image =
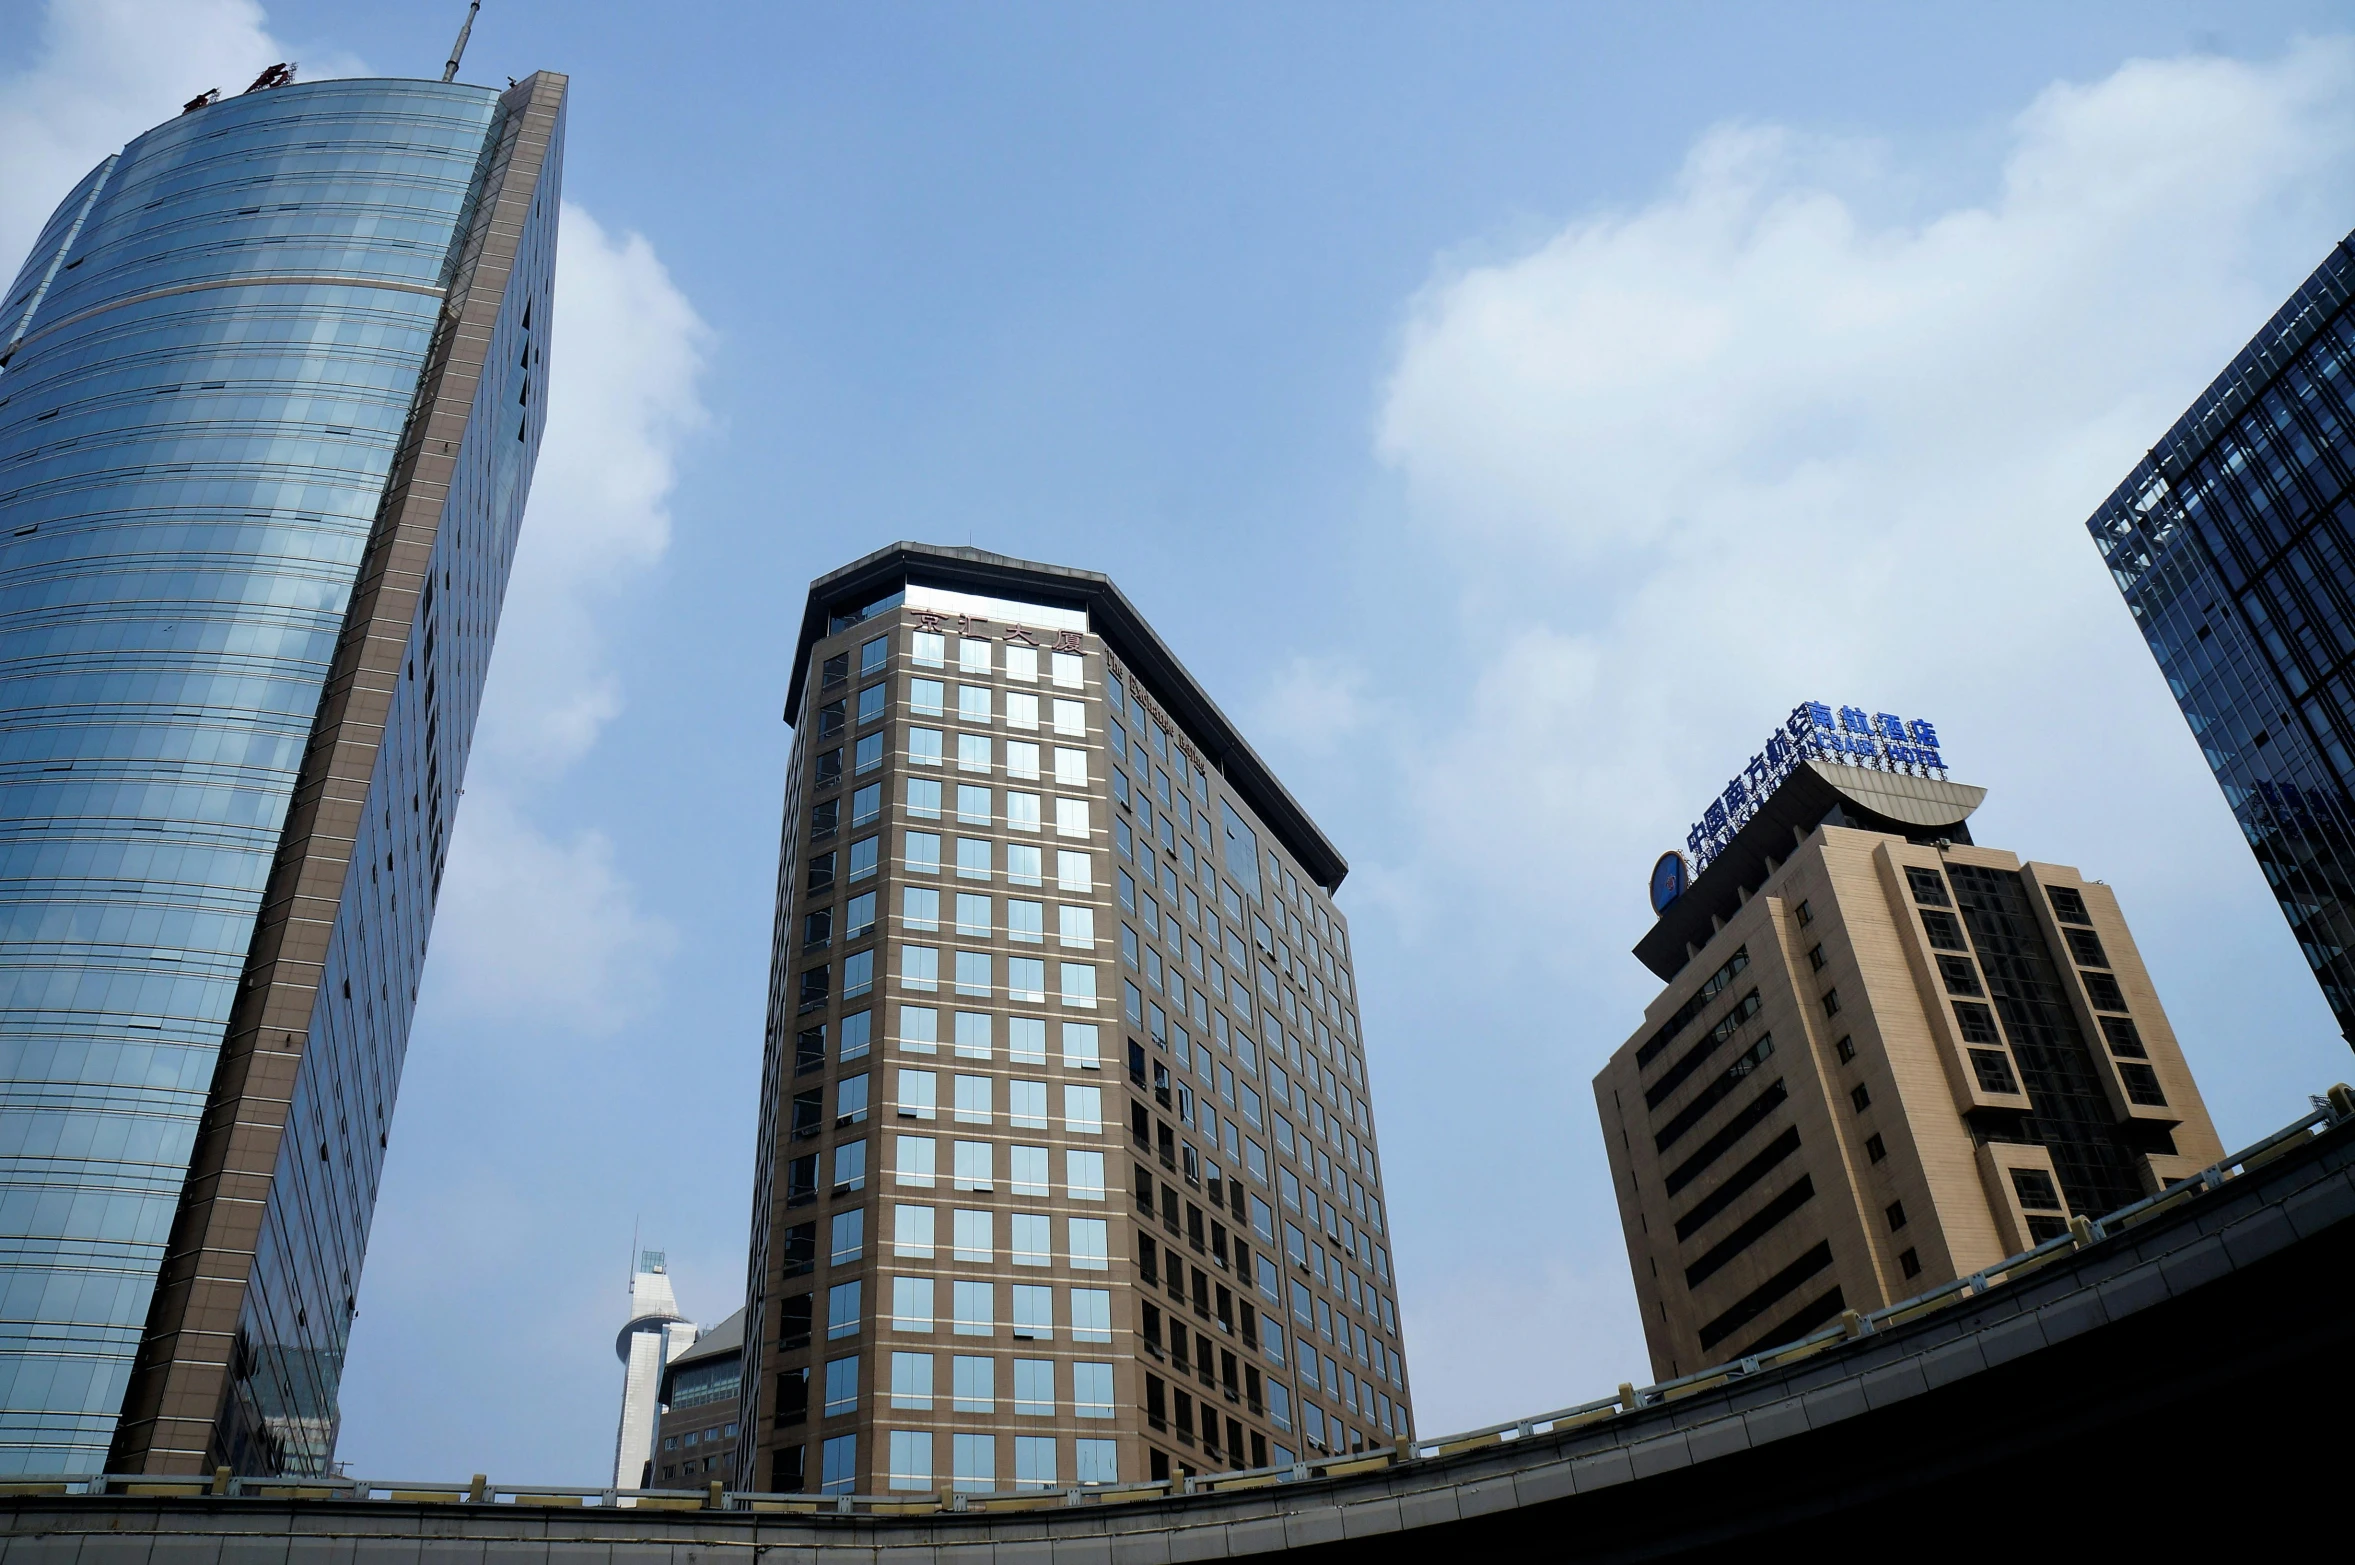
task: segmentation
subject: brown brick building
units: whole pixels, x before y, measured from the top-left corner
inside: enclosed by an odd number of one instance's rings
[[[785,717],[797,726],[785,800],[744,1356],[739,1483],[864,1493],[1049,1487],[1241,1468],[1388,1444],[1410,1431],[1406,1378],[1347,924],[1330,901],[1348,866],[1108,578],[966,550],[899,543],[812,583]]]
[[[1847,1309],[1869,1311],[1969,1273],[2064,1230],[2071,1214],[2110,1211],[2216,1160],[2223,1152],[2112,891],[2075,871],[1971,844],[1966,821],[1985,794],[1914,767],[1803,759],[1640,941],[1636,954],[1668,984],[1594,1083],[1655,1375],[1670,1379],[1800,1335]]]

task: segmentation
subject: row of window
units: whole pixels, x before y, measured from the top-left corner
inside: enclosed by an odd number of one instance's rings
[[[894,1135],[894,1181],[901,1186],[930,1188],[940,1180],[936,1137],[899,1133]],[[952,1139],[950,1185],[957,1190],[982,1191],[995,1190],[995,1142]],[[1008,1148],[1008,1188],[1014,1195],[1050,1194],[1048,1175],[1049,1149],[1015,1144]],[[1065,1194],[1073,1200],[1100,1201],[1105,1199],[1103,1152],[1065,1148]]]

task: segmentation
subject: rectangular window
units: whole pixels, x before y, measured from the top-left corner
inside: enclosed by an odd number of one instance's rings
[[[2074,888],[2061,886],[2046,887],[2047,893],[2057,921],[2064,924],[2090,925],[2090,918],[2081,893]]]
[[[1050,1194],[1047,1148],[1033,1146],[1016,1145],[1010,1148],[1010,1189],[1014,1194],[1044,1196]]]
[[[898,1073],[897,1088],[897,1114],[901,1117],[930,1121],[936,1117],[937,1099],[936,1095],[937,1077],[934,1071],[902,1068]]]
[[[861,1312],[861,1282],[855,1280],[832,1286],[828,1292],[828,1339],[832,1340],[856,1335],[859,1328]]]
[[[870,784],[855,791],[852,796],[851,813],[851,824],[854,829],[872,822],[880,815],[881,783]]]
[[[957,764],[960,771],[986,774],[992,770],[992,738],[985,734],[962,734],[957,735]]]
[[[924,1054],[936,1053],[938,1040],[937,1009],[930,1007],[901,1006],[900,1011],[900,1043],[905,1052]]]
[[[962,1413],[992,1414],[995,1410],[994,1375],[995,1359],[978,1355],[955,1355],[952,1360],[952,1411]]]
[[[1851,1089],[1850,1095],[1853,1109],[1858,1113],[1869,1107],[1871,1100],[1868,1088],[1862,1083]]]
[[[864,1208],[856,1208],[834,1215],[831,1225],[830,1265],[839,1266],[858,1260],[863,1252]]]
[[[933,1487],[933,1435],[927,1431],[892,1430],[888,1432],[889,1454],[887,1482],[890,1489],[897,1491],[930,1491]]]
[[[821,1492],[850,1494],[856,1486],[856,1436],[848,1434],[827,1439],[822,1446],[821,1461]],[[929,1487],[930,1482],[928,1474],[925,1483],[917,1487]]]
[[[1039,747],[1036,743],[1009,739],[1005,748],[1005,766],[1008,777],[1034,781],[1040,780]]]
[[[858,1399],[858,1356],[854,1354],[829,1361],[826,1366],[824,1416],[831,1417],[855,1412]]]
[[[2117,980],[2111,974],[2087,971],[2080,974],[2085,984],[2089,1000],[2095,1010],[2122,1012],[2128,1009]]]
[[[1067,1238],[1070,1263],[1074,1269],[1108,1270],[1108,1223],[1104,1218],[1067,1218]],[[1101,1154],[1089,1154],[1097,1158],[1100,1168]],[[1101,1199],[1100,1186],[1097,1199]]]
[[[1093,888],[1092,855],[1083,851],[1057,850],[1057,885],[1060,890],[1067,893],[1090,894]]]
[[[1044,1285],[1018,1283],[1011,1286],[1011,1331],[1016,1340],[1037,1341],[1053,1340],[1054,1332],[1052,1313],[1052,1288]]]
[[[1009,957],[1007,964],[1007,986],[1009,998],[1017,1002],[1037,1003],[1045,1000],[1045,963],[1041,959],[1017,957]]]
[[[917,766],[939,766],[943,764],[943,735],[941,730],[911,726],[907,731],[909,762]],[[867,741],[863,739],[860,743],[862,754]],[[869,736],[879,740],[880,736]]]
[[[836,1193],[864,1188],[866,1173],[866,1141],[860,1140],[839,1144],[833,1149],[834,1173],[833,1188]]]
[[[1103,1152],[1066,1149],[1065,1153],[1067,1193],[1072,1200],[1105,1201],[1105,1162]]]
[[[987,1013],[957,1010],[954,1014],[954,1052],[958,1058],[987,1060],[990,1056],[993,1044],[993,1017]]]
[[[1967,956],[1940,955],[1937,960],[1946,991],[1951,995],[1979,996],[1985,994],[1976,967]]]
[[[842,996],[846,1001],[872,992],[874,951],[868,950],[852,954],[844,959],[843,970],[844,983]]]
[[[910,655],[913,662],[925,667],[942,667],[945,662],[945,636],[938,632],[919,631],[912,634]]]
[[[1103,1131],[1101,1087],[1068,1084],[1063,1087],[1063,1110],[1066,1132],[1078,1135],[1100,1135]],[[1043,1100],[1040,1108],[1043,1115]]]
[[[1110,1309],[1110,1292],[1104,1289],[1072,1288],[1069,1293],[1072,1334],[1074,1340],[1109,1343],[1112,1339]]]
[[[988,724],[991,720],[991,693],[988,687],[959,684],[958,689],[959,721],[976,724]]]
[[[1062,1022],[1062,1061],[1066,1068],[1095,1070],[1101,1067],[1098,1027],[1092,1023]]]
[[[882,762],[884,734],[874,733],[858,739],[854,747],[854,775],[865,775],[879,769]]]
[[[1052,1264],[1051,1241],[1051,1219],[1044,1214],[1016,1213],[1010,1217],[1010,1253],[1013,1265],[1044,1267]]]
[[[940,868],[940,837],[934,833],[910,832],[903,833],[903,858],[910,873],[937,874]]]
[[[2103,1033],[2113,1054],[2122,1058],[2147,1059],[2147,1051],[2132,1019],[2122,1016],[2104,1016],[2099,1018]]]
[[[1058,906],[1058,940],[1063,947],[1092,950],[1095,942],[1093,912],[1091,907],[1063,904]]]
[[[934,1283],[931,1278],[901,1276],[893,1278],[893,1326],[898,1331],[930,1333],[934,1324]]]
[[[1965,1043],[1995,1045],[2001,1042],[1992,1010],[1984,1004],[1966,1001],[1955,1001],[1954,1010]]]
[[[952,1282],[952,1334],[988,1336],[994,1334],[994,1285],[988,1281],[958,1280]]]
[[[1016,1416],[1053,1417],[1055,1411],[1054,1360],[1017,1358],[1014,1362],[1013,1411]]]
[[[1915,902],[1920,906],[1946,908],[1952,905],[1942,876],[1934,869],[1909,865],[1905,871]]]
[[[858,697],[857,723],[862,726],[881,719],[886,709],[886,689],[879,684],[861,690]]]
[[[933,1374],[934,1358],[931,1353],[895,1352],[891,1355],[892,1374],[890,1404],[893,1408],[929,1411],[933,1406]]]
[[[859,651],[859,671],[862,678],[878,672],[883,668],[887,652],[888,638],[878,637],[862,644]]]
[[[1009,1123],[1016,1129],[1047,1129],[1047,1087],[1044,1082],[1016,1080],[1009,1083]]]
[[[935,1254],[935,1223],[936,1211],[932,1206],[894,1205],[893,1250],[894,1258],[931,1259]]]
[[[988,998],[992,992],[992,957],[986,953],[959,950],[955,952],[955,992],[962,996]]]
[[[956,1433],[952,1437],[952,1487],[958,1491],[986,1493],[996,1489],[996,1437],[991,1434]]]
[[[1056,829],[1060,837],[1086,839],[1091,835],[1090,811],[1087,800],[1058,797],[1055,801]]]
[[[978,637],[966,636],[959,639],[959,672],[987,676],[992,670],[992,649],[990,641]]]
[[[958,1075],[954,1079],[955,1102],[954,1118],[961,1123],[988,1125],[992,1116],[991,1092],[992,1082],[988,1076]]]
[[[1041,800],[1038,794],[1022,791],[1009,790],[1007,794],[1007,824],[1009,829],[1029,833],[1041,831]]]
[[[1005,846],[1007,879],[1013,884],[1031,886],[1043,884],[1042,851],[1037,845],[1012,843]]]
[[[852,897],[845,907],[845,939],[854,941],[871,933],[876,921],[877,894],[871,891]]]
[[[1031,646],[1008,643],[1004,648],[1006,676],[1011,680],[1028,683],[1036,682],[1038,675],[1038,649]]]
[[[900,1135],[895,1138],[895,1179],[898,1184],[917,1187],[931,1187],[935,1181],[935,1140],[930,1137]]]
[[[992,876],[991,845],[987,839],[961,838],[955,840],[956,860],[956,873],[959,878],[987,880]]]
[[[954,1188],[969,1191],[985,1191],[994,1188],[992,1172],[992,1144],[987,1142],[957,1141],[953,1147],[954,1170],[953,1177]]]
[[[1044,1064],[1046,1060],[1045,1035],[1045,1022],[1036,1018],[1014,1017],[1008,1019],[1009,1041],[1009,1059],[1016,1063]]]
[[[1059,964],[1059,993],[1062,1004],[1069,1007],[1092,1009],[1096,1006],[1096,969],[1090,964],[1064,962]]]
[[[1034,694],[1023,692],[1009,692],[1005,699],[1006,722],[1010,728],[1025,730],[1036,730],[1039,722],[1039,698]]]
[[[907,684],[910,711],[916,715],[937,717],[943,715],[945,704],[945,683],[939,680],[911,678]]]

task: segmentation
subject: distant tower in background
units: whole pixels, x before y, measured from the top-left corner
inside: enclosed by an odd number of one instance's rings
[[[664,1251],[643,1251],[631,1282],[631,1316],[617,1338],[616,1352],[626,1368],[613,1481],[616,1488],[640,1488],[652,1452],[665,1367],[695,1343],[698,1329],[680,1315],[667,1271]]]

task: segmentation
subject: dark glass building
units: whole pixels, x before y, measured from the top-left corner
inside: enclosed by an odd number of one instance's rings
[[[2343,1028],[2355,1043],[2355,715],[2355,361],[2355,253],[2345,239],[2113,493],[2087,523]]]
[[[0,304],[0,1472],[324,1472],[336,1442],[338,1382],[444,853],[543,418],[565,78],[541,73],[504,92],[454,83],[356,79],[292,85],[276,67],[242,97],[199,101],[100,164],[63,201]]]

